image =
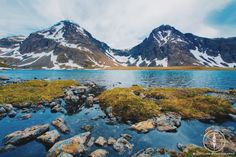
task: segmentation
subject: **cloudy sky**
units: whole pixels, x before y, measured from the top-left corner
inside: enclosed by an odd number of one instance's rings
[[[49,27],[61,20],[67,19],[77,23],[91,33],[96,38],[107,43],[114,48],[129,48],[142,41],[151,31],[153,29],[163,24],[168,24],[173,26],[183,32],[191,32],[197,35],[208,37],[223,37],[236,36],[236,0],[151,0],[0,0],[0,38],[20,34],[27,35],[32,32]]]

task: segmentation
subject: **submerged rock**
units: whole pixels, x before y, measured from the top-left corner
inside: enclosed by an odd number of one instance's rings
[[[93,157],[106,157],[108,153],[109,152],[103,149],[98,149],[94,151],[88,156]]]
[[[113,145],[114,150],[118,151],[119,152],[124,152],[126,149],[131,150],[133,148],[133,144],[130,144],[124,137],[120,137],[120,139],[119,137]]]
[[[81,129],[87,132],[87,131],[91,131],[93,128],[93,126],[89,125],[84,125],[86,126],[82,126]]]
[[[30,119],[32,116],[32,114],[25,114],[21,116],[20,119],[25,120]]]
[[[146,133],[153,129],[154,129],[155,126],[153,120],[152,119],[148,119],[148,120],[137,123],[132,125],[131,128],[132,129],[138,131],[136,132]]]
[[[107,144],[107,140],[103,137],[101,136],[97,138],[95,142],[95,144],[99,145],[100,146],[105,146],[103,145]]]
[[[54,125],[57,129],[63,133],[69,133],[70,131],[69,127],[67,126],[63,118],[57,118],[56,120],[52,121],[52,125]]]
[[[60,136],[59,132],[56,130],[51,130],[53,131],[49,131],[38,137],[37,136],[37,140],[45,145],[45,146],[49,146],[50,147],[54,145],[52,144],[54,144],[59,140]]]
[[[128,134],[122,134],[119,136],[123,137],[128,140],[132,139],[132,136]]]
[[[8,144],[8,145],[0,147],[0,153],[1,153],[13,150],[17,147],[11,144]]]
[[[54,144],[52,148],[48,151],[47,156],[48,157],[58,157],[64,155],[64,157],[67,155],[67,157],[70,155],[74,156],[78,156],[82,155],[85,151],[87,147],[87,142],[89,141],[91,134],[90,132],[87,132],[80,134],[65,140],[60,141]]]
[[[36,125],[29,128],[24,129],[26,130],[20,131],[16,131],[6,136],[5,136],[4,140],[4,144],[6,145],[9,144],[18,145],[23,144],[32,140],[33,140],[44,133],[49,130],[49,125],[45,124],[46,125]]]

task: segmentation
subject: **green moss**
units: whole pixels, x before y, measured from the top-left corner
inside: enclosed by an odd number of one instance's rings
[[[114,89],[103,92],[99,97],[101,103],[101,107],[105,109],[106,108],[110,106],[111,106],[113,110],[113,114],[120,117],[125,121],[129,120],[134,121],[142,121],[157,115],[160,113],[160,109],[158,105],[156,105],[153,101],[149,100],[144,100],[140,98],[140,97],[134,94],[132,89],[130,88],[114,88]]]
[[[212,89],[198,88],[153,88],[145,89],[139,86],[135,86],[128,88],[117,88],[103,92],[100,97],[101,105],[104,107],[113,106],[113,114],[120,116],[126,120],[143,120],[154,116],[161,112],[166,112],[170,111],[178,113],[184,118],[190,118],[199,119],[213,117],[220,118],[218,117],[223,117],[230,113],[236,113],[236,111],[228,101],[224,99],[212,96],[207,96],[207,92],[218,92]],[[145,95],[145,98],[144,98],[140,95]]]
[[[14,105],[15,106],[20,107],[22,104],[27,102],[32,103],[36,103],[42,101],[49,101],[56,97],[62,96],[63,92],[63,88],[65,88],[73,85],[77,85],[79,84],[75,81],[71,80],[61,80],[53,81],[35,80],[31,80],[33,81],[28,81],[21,83],[14,84],[10,84],[5,86],[1,86],[0,89],[0,103],[10,103]]]

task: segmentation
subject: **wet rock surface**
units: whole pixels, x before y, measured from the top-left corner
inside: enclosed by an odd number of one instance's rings
[[[52,125],[56,127],[57,129],[63,133],[69,133],[70,132],[70,128],[66,125],[65,120],[62,118],[57,118],[56,120],[52,121]]]
[[[150,131],[150,130],[157,129],[158,131],[175,132],[177,131],[177,129],[181,124],[181,116],[173,112],[168,112],[166,113],[161,114],[157,117],[155,117],[151,119],[134,124],[131,127],[131,129],[138,131],[136,132],[146,133]]]
[[[103,149],[98,149],[94,151],[90,154],[90,157],[106,157],[108,153],[109,152]]]
[[[123,137],[120,137],[120,139],[119,137],[113,145],[114,150],[118,151],[119,152],[124,152],[126,149],[131,150],[132,149],[134,145],[130,143],[128,143],[130,142]]]
[[[107,144],[107,140],[103,137],[101,136],[97,138],[95,142],[95,144],[100,145],[98,146],[103,146]]]
[[[44,133],[49,130],[49,125],[45,124],[46,125],[36,125],[21,131],[16,131],[6,136],[5,136],[4,140],[4,144],[6,145],[10,144],[14,145],[18,145],[23,144],[35,139],[36,138]]]
[[[56,130],[51,130],[53,131],[49,131],[38,137],[37,136],[37,141],[41,142],[43,144],[48,147],[51,147],[52,146],[59,140],[60,136],[59,132]]]
[[[77,156],[81,155],[86,152],[85,151],[87,147],[87,142],[89,141],[91,134],[90,132],[86,132],[72,137],[68,139],[60,141],[54,144],[52,148],[48,151],[47,156],[48,157],[57,157],[61,155],[61,156],[66,154],[68,156],[69,154],[73,156]]]

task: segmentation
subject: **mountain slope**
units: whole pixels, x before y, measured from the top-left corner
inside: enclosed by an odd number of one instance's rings
[[[106,55],[106,51],[110,51],[110,48],[104,43],[99,41],[92,37],[92,35],[78,25],[69,21],[62,21],[47,29],[36,32],[31,34],[10,52],[0,56],[3,58],[8,58],[10,64],[20,67],[27,68],[39,68],[50,69],[73,68],[90,68],[101,67],[114,66],[119,65],[112,60]],[[10,55],[13,53],[17,54],[19,55]]]
[[[23,68],[48,69],[67,69],[90,68],[101,68],[115,66],[188,66],[228,67],[236,67],[236,38],[218,38],[214,39],[199,37],[195,35],[188,33],[185,34],[168,25],[163,25],[153,30],[148,37],[139,44],[129,50],[116,50],[111,48],[105,43],[97,40],[88,32],[77,24],[69,21],[62,21],[49,28],[32,33],[28,37],[18,36],[0,39],[0,59],[6,64]]]
[[[236,38],[231,38],[223,39],[225,38],[214,39],[204,38],[193,35],[188,33],[184,34],[172,27],[168,25],[162,25],[152,31],[148,38],[138,45],[134,47],[129,51],[130,55],[128,59],[128,65],[137,66],[200,66],[207,66],[228,67],[232,67],[236,66]]]

